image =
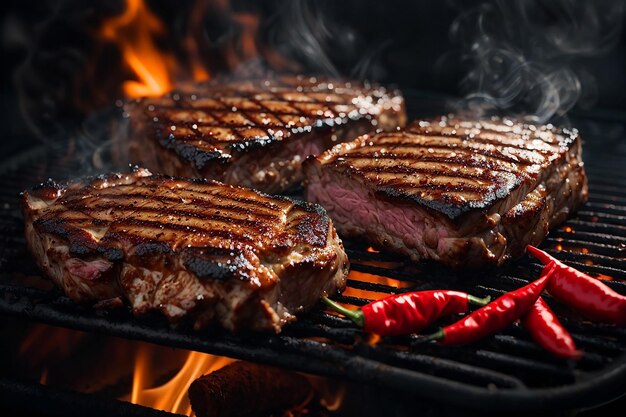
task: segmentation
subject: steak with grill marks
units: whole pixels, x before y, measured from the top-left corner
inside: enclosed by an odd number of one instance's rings
[[[523,255],[526,244],[536,245],[545,237],[549,229],[561,222],[587,199],[587,185],[581,157],[581,142],[576,130],[557,129],[551,125],[537,126],[498,119],[474,121],[459,119],[451,116],[432,121],[419,121],[398,132],[362,136],[352,142],[339,145],[315,158],[311,157],[304,163],[306,196],[309,201],[320,203],[327,209],[341,236],[365,236],[374,244],[409,256],[414,260],[432,259],[456,268],[501,265],[509,259]]]
[[[127,103],[125,109],[130,118],[131,132],[131,157],[133,161],[154,171],[177,176],[213,179],[236,185],[248,186],[267,192],[279,192],[301,181],[301,162],[309,155],[316,154],[337,144],[376,129],[390,130],[406,123],[403,100],[398,92],[359,83],[299,76],[274,76],[244,80],[239,79],[212,81],[204,84],[186,85],[162,97],[141,99]]]
[[[137,315],[160,310],[172,323],[191,315],[197,329],[214,322],[228,329],[272,329],[277,331],[297,313],[315,304],[320,297],[344,289],[349,260],[329,218],[320,206],[279,197],[271,197],[253,190],[212,182],[151,175],[148,170],[138,169],[130,174],[114,174],[63,186],[50,182],[23,194],[27,243],[41,269],[75,302],[97,302],[101,305],[114,305],[126,300]]]

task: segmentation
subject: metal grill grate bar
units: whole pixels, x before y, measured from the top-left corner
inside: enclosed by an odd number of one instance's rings
[[[626,201],[626,190],[620,187],[616,187],[614,183],[610,185],[604,185],[599,182],[594,180],[593,185],[593,189],[590,194],[595,197],[600,196],[605,198],[614,199],[619,198]]]
[[[38,384],[33,384],[0,378],[0,398],[3,406],[11,406],[18,410],[28,411],[28,415],[61,415],[65,417],[82,417],[86,416],[95,417],[99,416],[106,417],[185,417],[185,416],[145,407],[118,400],[108,399],[88,394],[64,391]]]
[[[11,166],[1,168],[0,202],[8,204],[10,208],[0,211],[0,261],[7,280],[0,285],[0,311],[49,323],[261,362],[321,374],[380,385],[456,404],[471,403],[478,408],[530,410],[540,408],[578,407],[595,404],[622,394],[626,380],[626,330],[583,322],[548,296],[547,301],[584,351],[583,359],[575,365],[556,360],[537,346],[521,326],[512,325],[500,334],[468,347],[449,348],[423,343],[416,337],[381,338],[375,345],[368,344],[368,336],[346,319],[323,310],[321,304],[278,335],[233,335],[217,332],[207,335],[197,334],[184,327],[172,329],[160,319],[136,319],[128,314],[95,312],[87,307],[77,306],[59,292],[24,287],[9,281],[12,271],[24,273],[27,268],[34,268],[25,250],[18,210],[18,191],[51,176],[59,179],[70,178],[83,163],[58,159],[49,151],[34,151]],[[562,245],[562,250],[547,249],[552,254],[566,263],[584,271],[614,277],[607,285],[626,294],[626,248],[626,192],[615,183],[626,184],[626,176],[594,161],[605,161],[602,154],[585,152],[590,183],[590,202],[561,228],[552,232],[545,243],[552,248]],[[528,257],[496,271],[463,273],[453,272],[429,263],[411,264],[401,256],[366,250],[362,242],[347,240],[345,244],[354,271],[349,278],[347,294],[337,297],[338,301],[360,307],[372,299],[399,292],[443,288],[464,290],[476,295],[497,297],[506,291],[522,286],[539,274],[543,266]]]
[[[611,246],[617,248],[618,251],[623,251],[624,246],[626,243],[626,237],[617,236],[599,233],[578,231],[574,234],[570,232],[567,232],[561,229],[553,232],[548,236],[547,241],[551,241],[556,243],[560,243],[567,238],[568,244],[579,243],[582,245],[591,244],[600,244],[596,246],[599,250],[604,246]],[[558,239],[554,237],[558,235]]]

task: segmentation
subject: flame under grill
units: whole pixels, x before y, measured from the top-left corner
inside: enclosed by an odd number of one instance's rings
[[[626,329],[589,323],[568,315],[566,309],[546,297],[585,354],[574,367],[553,358],[533,342],[522,327],[514,325],[497,335],[470,346],[459,348],[446,348],[432,344],[420,344],[412,337],[383,338],[374,343],[348,321],[324,310],[321,304],[278,335],[253,334],[235,335],[224,333],[198,334],[184,328],[173,329],[158,317],[136,319],[125,312],[102,313],[73,303],[57,290],[46,291],[16,284],[15,276],[39,274],[26,251],[17,195],[21,191],[49,177],[57,179],[70,178],[84,165],[79,160],[63,157],[66,143],[55,147],[34,149],[3,164],[0,183],[0,313],[72,328],[143,340],[160,344],[277,365],[302,371],[376,385],[438,401],[477,408],[518,410],[578,408],[599,404],[622,394],[626,379]],[[606,280],[607,284],[620,293],[626,293],[626,175],[626,150],[619,148],[619,141],[608,145],[601,137],[584,136],[585,142],[584,158],[589,179],[590,201],[560,228],[550,233],[542,246],[568,264]],[[541,265],[527,258],[495,271],[459,275],[432,264],[410,264],[398,257],[370,250],[362,241],[344,241],[353,265],[347,291],[338,300],[358,307],[372,299],[403,291],[447,288],[467,291],[475,295],[496,297],[507,291],[521,286],[539,275]]]

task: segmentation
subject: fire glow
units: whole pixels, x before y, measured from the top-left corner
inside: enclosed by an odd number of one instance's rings
[[[406,288],[412,285],[412,283],[391,278],[357,271],[350,271],[348,279],[363,282],[388,286],[396,288]],[[388,294],[380,292],[355,288],[352,286],[348,286],[343,294],[343,295],[374,300],[380,299],[386,297]],[[348,305],[347,308],[354,308]]]
[[[184,415],[191,415],[191,407],[187,395],[187,391],[191,383],[201,376],[212,372],[225,366],[234,361],[233,359],[196,352],[183,352],[187,357],[182,367],[170,380],[159,386],[153,386],[152,376],[155,359],[150,345],[143,345],[138,348],[134,369],[132,389],[130,399],[132,403]]]
[[[132,375],[132,388],[130,393],[124,394],[120,399],[144,406],[185,415],[191,415],[191,408],[187,394],[190,384],[196,379],[230,364],[234,359],[185,350],[173,349],[142,342],[111,338],[100,343],[91,353],[91,360],[81,362],[84,366],[77,365],[76,369],[71,367],[76,364],[76,352],[85,352],[85,346],[94,346],[94,336],[83,332],[40,324],[32,327],[20,343],[19,356],[27,366],[25,373],[35,373],[40,384],[53,386],[66,383],[66,375],[72,375],[75,380],[70,386],[79,391],[97,392],[96,386],[100,389],[110,389],[122,380]],[[107,369],[94,371],[98,362],[105,359],[109,361]],[[98,376],[103,381],[92,381],[94,375]]]
[[[124,94],[129,97],[140,97],[161,95],[172,89],[177,75],[181,73],[181,65],[172,53],[163,50],[157,46],[156,39],[167,35],[166,28],[159,18],[147,7],[143,0],[127,0],[125,9],[123,13],[104,22],[100,31],[100,36],[105,40],[116,43],[120,50],[124,63],[133,74],[134,79],[124,81],[122,86]],[[209,79],[209,74],[206,69],[202,67],[197,58],[197,46],[193,38],[189,37],[185,42],[186,49],[190,51],[191,77],[196,81],[203,81]]]
[[[233,363],[235,359],[155,345],[149,343],[112,337],[104,339],[80,331],[37,324],[21,339],[19,353],[21,362],[28,367],[22,371],[42,384],[92,394],[117,391],[129,387],[125,381],[132,381],[130,392],[126,390],[117,398],[139,405],[182,415],[193,416],[187,390],[193,381]],[[341,407],[346,393],[346,383],[319,376],[306,375],[316,394],[305,403],[297,406],[306,413],[309,408],[335,411]],[[104,360],[108,361],[104,371],[101,365]],[[239,401],[234,398],[228,401]]]

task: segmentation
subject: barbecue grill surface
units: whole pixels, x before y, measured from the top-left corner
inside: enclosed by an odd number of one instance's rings
[[[51,177],[57,180],[69,178],[92,167],[92,162],[67,153],[68,141],[28,151],[1,164],[0,175],[0,313],[72,328],[103,333],[259,362],[381,386],[458,406],[502,410],[572,409],[596,405],[623,394],[626,383],[626,329],[589,323],[567,314],[567,309],[547,298],[584,353],[582,360],[575,364],[554,358],[537,346],[519,325],[511,326],[501,333],[469,346],[453,348],[421,343],[414,337],[384,338],[374,344],[349,321],[326,312],[322,304],[276,335],[250,333],[234,335],[215,330],[197,334],[185,326],[174,329],[157,316],[137,320],[126,310],[105,312],[74,304],[57,289],[47,291],[28,287],[20,283],[19,277],[40,274],[26,250],[23,235],[23,224],[19,211],[19,192]],[[612,278],[607,284],[620,293],[626,293],[626,175],[626,150],[619,140],[609,143],[602,129],[608,122],[591,122],[598,135],[582,132],[584,143],[583,157],[589,178],[589,202],[544,241],[543,247],[566,263],[591,274],[600,274]],[[475,295],[496,297],[506,291],[522,286],[539,275],[542,265],[527,257],[500,269],[463,275],[432,264],[413,264],[393,255],[368,251],[363,242],[344,241],[353,266],[346,295],[337,297],[338,301],[361,306],[375,293],[390,294],[405,291],[445,288],[467,291]],[[625,135],[624,123],[615,125]],[[96,152],[96,161],[103,155]]]

